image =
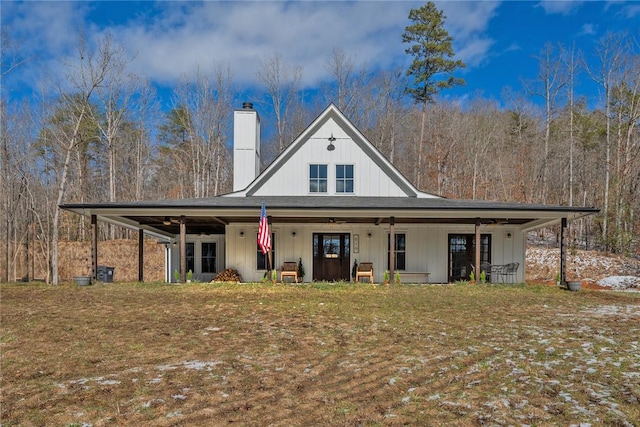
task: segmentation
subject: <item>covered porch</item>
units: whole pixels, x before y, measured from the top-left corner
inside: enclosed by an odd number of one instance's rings
[[[208,270],[237,269],[245,281],[259,280],[270,266],[261,264],[256,248],[256,238],[261,202],[265,202],[274,239],[273,268],[278,269],[283,262],[302,261],[307,272],[306,282],[330,277],[329,270],[338,270],[336,277],[348,280],[354,261],[375,263],[375,281],[381,281],[386,270],[392,278],[396,272],[418,281],[447,282],[468,278],[471,271],[481,271],[481,263],[504,264],[517,261],[522,267],[515,275],[514,280],[523,281],[525,276],[524,257],[526,232],[560,223],[564,237],[571,220],[595,213],[598,209],[555,206],[456,200],[440,198],[361,197],[243,197],[222,196],[207,199],[175,200],[124,203],[68,204],[61,208],[92,218],[92,260],[94,277],[98,266],[97,222],[101,221],[137,230],[139,238],[139,282],[144,280],[142,247],[145,233],[167,244],[165,279],[171,282],[174,270],[178,272],[180,281],[185,281],[190,268],[206,264]],[[566,243],[561,243],[561,278],[565,278]],[[464,242],[462,259],[455,249],[457,242]],[[338,251],[331,247],[331,242],[338,243]],[[389,249],[393,241],[395,250]]]

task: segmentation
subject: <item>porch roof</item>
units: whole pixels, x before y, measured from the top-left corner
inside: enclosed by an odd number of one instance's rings
[[[154,200],[150,201],[96,203],[72,203],[61,205],[62,209],[87,216],[96,215],[99,220],[134,229],[141,229],[160,238],[172,238],[179,233],[179,217],[184,215],[188,234],[224,234],[226,225],[233,223],[258,223],[261,204],[263,200],[273,224],[284,223],[324,223],[385,224],[393,216],[396,224],[475,224],[477,220],[484,224],[509,225],[526,231],[554,224],[565,218],[571,219],[596,213],[598,209],[590,207],[577,207],[439,198],[331,196],[281,196],[241,197],[229,195],[206,198]]]

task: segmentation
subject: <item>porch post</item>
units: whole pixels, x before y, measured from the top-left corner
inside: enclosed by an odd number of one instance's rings
[[[180,279],[182,283],[186,282],[186,219],[183,214],[180,218]]]
[[[143,283],[144,269],[144,232],[141,228],[138,231],[138,281]]]
[[[393,283],[395,274],[395,217],[391,216],[389,220],[390,222],[389,244],[390,249],[389,254],[389,264],[390,262],[389,271],[389,279],[390,283]]]
[[[92,279],[97,282],[98,266],[98,248],[97,244],[98,240],[97,219],[97,215],[91,214],[91,240],[92,274]]]
[[[560,284],[564,286],[566,283],[566,248],[567,244],[566,240],[567,234],[567,218],[562,218],[561,221],[560,246]]]
[[[267,264],[268,278],[267,276],[268,281],[271,281],[272,279],[273,262],[272,255],[272,247],[274,243],[272,240],[271,244],[267,253]],[[271,241],[272,232],[272,218],[269,214],[267,217],[268,228],[267,226],[267,231],[269,234],[269,238]]]
[[[477,217],[475,227],[475,274],[474,272],[476,284],[479,280],[480,270],[481,245],[481,238],[480,227],[481,223],[479,218]]]

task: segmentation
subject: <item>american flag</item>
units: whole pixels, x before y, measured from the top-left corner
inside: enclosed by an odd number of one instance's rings
[[[271,248],[271,236],[269,230],[268,222],[267,217],[266,210],[264,202],[262,202],[261,212],[259,225],[258,238],[258,244],[260,247],[263,254],[266,254]]]

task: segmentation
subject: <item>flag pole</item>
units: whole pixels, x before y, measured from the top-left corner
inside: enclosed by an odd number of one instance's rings
[[[269,280],[273,279],[272,273],[273,269],[272,256],[272,242],[269,246],[267,254]],[[269,216],[267,216],[267,220],[268,228],[267,228],[269,235],[269,239],[271,236],[272,222],[272,218],[269,214]]]

